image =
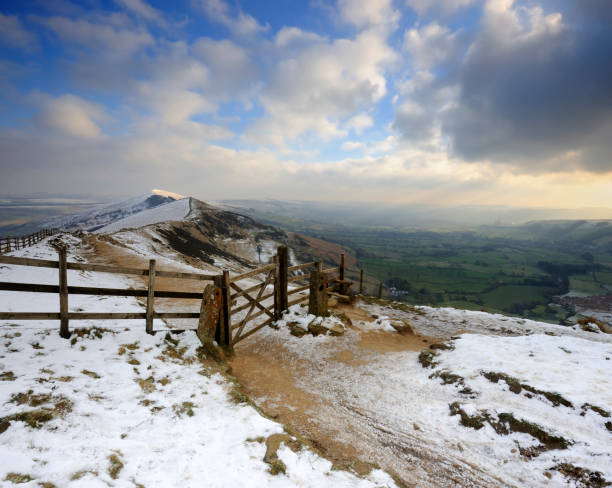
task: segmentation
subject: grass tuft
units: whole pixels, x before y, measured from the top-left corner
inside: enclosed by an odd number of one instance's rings
[[[30,475],[26,474],[22,474],[13,472],[9,472],[5,477],[5,481],[9,481],[15,484],[18,484],[27,483],[33,480],[33,479]]]
[[[117,479],[120,472],[123,469],[124,465],[117,454],[121,454],[118,450],[117,453],[112,454],[108,457],[109,463],[108,472],[109,476],[113,479]]]

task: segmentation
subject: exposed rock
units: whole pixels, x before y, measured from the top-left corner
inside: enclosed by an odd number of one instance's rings
[[[398,319],[393,319],[395,320],[390,320],[390,325],[395,329],[402,335],[407,334],[414,334],[414,332],[411,326],[407,321]]]

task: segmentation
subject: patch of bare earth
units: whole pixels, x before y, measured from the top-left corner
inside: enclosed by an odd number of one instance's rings
[[[507,485],[466,462],[445,455],[413,423],[399,426],[376,411],[366,410],[347,394],[346,381],[354,378],[352,373],[361,374],[366,384],[368,364],[375,365],[382,355],[403,351],[413,351],[416,359],[420,350],[439,340],[408,333],[402,334],[378,330],[368,330],[358,324],[373,321],[365,310],[347,305],[338,305],[335,310],[346,314],[354,324],[341,336],[313,342],[312,347],[317,349],[310,354],[307,347],[295,349],[283,345],[283,333],[258,333],[236,346],[236,355],[230,360],[233,374],[242,385],[245,392],[265,413],[279,420],[291,431],[303,437],[331,461],[362,474],[369,472],[372,466],[378,466],[395,476],[397,480],[407,486],[432,487],[495,487]],[[342,368],[354,369],[345,377],[341,374],[328,374]]]

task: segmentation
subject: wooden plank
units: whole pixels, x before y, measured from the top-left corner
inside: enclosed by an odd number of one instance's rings
[[[214,281],[215,275],[208,274],[190,273],[181,272],[163,271],[157,271],[156,274],[159,277],[183,279],[197,280],[204,281]]]
[[[265,272],[274,269],[276,265],[274,264],[269,264],[251,271],[235,276],[231,278],[231,281],[239,281]]]
[[[57,269],[59,265],[57,261],[45,260],[29,258],[6,256],[0,256],[0,264],[8,264],[30,266],[36,267],[55,268]]]
[[[262,310],[266,308],[262,305],[255,299],[249,295],[245,293],[244,298],[245,298],[251,303]],[[230,283],[232,288],[240,290],[240,287],[234,283]],[[261,291],[260,289],[260,295],[265,288],[265,287],[262,287]],[[266,280],[265,284],[267,287],[268,281],[268,280]],[[268,279],[271,276],[269,275]]]
[[[149,262],[149,273],[147,302],[146,303],[146,333],[152,335],[153,335],[153,319],[154,309],[155,267],[155,260],[151,259]]]
[[[104,288],[68,286],[68,293],[76,295],[113,296],[147,297],[149,292],[145,289],[139,289],[135,290],[125,289]],[[59,286],[53,285],[3,282],[0,282],[0,290],[5,291],[44,293],[60,293]],[[202,296],[199,292],[180,292],[172,291],[158,290],[154,292],[155,298],[172,298],[200,300]]]
[[[222,276],[222,288],[221,286],[223,302],[222,307],[224,322],[223,320],[224,336],[224,342],[220,345],[231,348],[233,346],[232,337],[231,319],[232,315],[231,310],[231,287],[230,289],[231,280],[229,275],[229,271],[225,270]]]
[[[362,268],[360,271],[360,279],[359,290],[359,294],[362,295],[363,293],[363,283],[364,271]]]
[[[327,274],[332,273],[339,271],[340,267],[335,267],[331,268],[323,269],[322,272],[323,273]]]
[[[246,301],[248,302],[244,304],[237,308],[233,309],[232,310],[232,314],[235,314],[248,308],[252,305],[250,301]],[[260,298],[260,301],[263,301],[274,296],[275,294],[276,293],[272,292],[266,295],[265,295]]]
[[[291,295],[305,290],[309,289],[310,285],[311,284],[308,284],[303,286],[289,291],[287,295]]]
[[[71,320],[105,320],[146,319],[146,313],[142,312],[117,312],[105,313],[69,312],[67,317]],[[60,313],[36,312],[38,313],[24,312],[0,312],[0,320],[60,320],[61,316]],[[196,319],[200,317],[200,313],[196,312],[163,312],[153,314],[153,318],[174,319]]]
[[[240,336],[246,324],[249,320],[253,311],[256,306],[268,314],[272,318],[274,318],[274,313],[269,313],[265,307],[259,303],[262,299],[262,295],[266,288],[273,275],[272,270],[268,275],[263,285],[254,299],[249,295],[245,293],[244,297],[251,302],[251,306],[243,319],[240,324],[237,335]],[[231,286],[240,291],[240,287],[234,283],[231,283]]]
[[[291,306],[299,303],[304,302],[307,300],[309,300],[309,296],[307,294],[306,296],[300,297],[296,299],[289,302],[289,306]]]
[[[149,273],[149,269],[129,268],[116,267],[96,264],[70,262],[66,264],[68,270],[73,270],[121,274],[147,276]],[[54,268],[58,268],[58,262],[56,261],[17,257],[7,256],[0,256],[0,264],[9,264],[39,267]],[[205,281],[209,281],[213,280],[215,275],[166,271],[157,271],[156,276],[161,277],[183,279],[189,279]]]
[[[264,285],[264,282],[261,282],[257,284],[248,288],[244,289],[243,288],[241,292],[237,292],[231,295],[231,299],[234,300],[242,296],[247,293],[254,292],[252,291],[257,291],[260,287]]]
[[[260,324],[259,324],[252,329],[247,332],[243,335],[239,337],[235,340],[234,344],[236,344],[244,339],[245,339],[273,321],[273,319],[267,319],[266,321]]]
[[[279,270],[279,282],[278,286],[279,300],[278,305],[281,313],[288,309],[288,250],[287,246],[279,246],[277,251]]]
[[[35,312],[37,313],[25,312],[0,312],[0,320],[60,320],[60,313]]]
[[[68,311],[68,293],[67,270],[67,251],[65,247],[58,248],[59,258],[59,295],[60,317],[60,336],[66,339],[70,337]]]
[[[306,274],[302,274],[304,275],[299,275],[288,277],[288,283],[295,282],[293,281],[305,280],[309,279],[309,276]]]
[[[269,317],[271,314],[271,310],[269,309],[265,309],[265,311],[261,310],[251,315],[249,319],[251,321],[257,318],[263,314],[266,313]],[[239,324],[232,325],[232,330],[234,330],[241,326],[240,322]],[[274,317],[270,317],[271,319]]]
[[[26,292],[49,293],[59,293],[60,289],[58,285],[48,285],[38,284],[20,283],[4,282],[0,282],[0,290],[5,291]]]
[[[195,318],[196,319],[200,317],[200,312],[157,312],[153,314],[154,318],[167,319],[191,319]]]
[[[330,295],[335,296],[339,298],[349,300],[350,302],[350,296],[327,290],[327,294]]]
[[[273,303],[274,315],[276,320],[280,320],[282,317],[282,311],[280,307],[280,273],[278,252],[273,258],[275,263],[274,276],[274,298]]]
[[[328,297],[326,292],[327,288],[327,275],[316,270],[311,272],[309,288],[310,288],[309,297],[309,314],[317,316],[326,316],[328,309]]]
[[[310,262],[292,266],[287,267],[288,271],[292,271],[302,269],[302,268],[316,266],[316,262],[312,261],[314,262]]]
[[[70,262],[72,263],[68,263],[68,270],[74,270],[109,273],[119,274],[134,275],[138,275],[145,276],[150,272],[146,269],[128,268],[123,268],[104,265],[95,264],[79,263],[74,263]]]

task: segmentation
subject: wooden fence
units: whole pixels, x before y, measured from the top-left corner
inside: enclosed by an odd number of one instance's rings
[[[148,269],[123,268],[104,265],[67,262],[67,248],[58,247],[58,261],[6,256],[0,256],[0,264],[4,264],[58,269],[58,285],[0,282],[0,290],[18,292],[51,293],[59,295],[59,312],[0,312],[0,320],[60,320],[60,335],[65,338],[70,337],[69,320],[107,320],[144,319],[146,333],[153,334],[153,319],[202,319],[202,312],[154,312],[154,298],[189,299],[204,301],[203,292],[159,290],[155,287],[157,277],[211,282],[221,291],[222,301],[219,326],[215,336],[220,345],[231,347],[272,322],[281,318],[283,312],[293,305],[309,300],[310,294],[296,296],[311,288],[312,278],[303,271],[309,268],[315,268],[316,272],[330,277],[329,281],[340,288],[331,287],[323,292],[340,297],[349,298],[337,290],[348,292],[343,254],[338,267],[323,269],[320,261],[289,266],[288,247],[280,246],[272,263],[235,276],[226,271],[218,275],[157,270],[155,260],[150,260]],[[146,298],[146,312],[107,312],[101,313],[69,312],[69,295],[121,296]],[[130,289],[71,286],[68,282],[68,270],[84,271],[148,277],[148,288]],[[303,281],[309,279],[309,283],[289,289],[289,283]],[[258,275],[264,278],[255,284],[248,286],[243,281],[257,279]],[[265,315],[263,322],[255,322],[261,315]],[[237,314],[246,311],[242,318]]]
[[[43,229],[27,236],[19,237],[10,236],[6,237],[0,237],[0,254],[6,253],[33,245],[45,238],[57,233],[58,229]]]

